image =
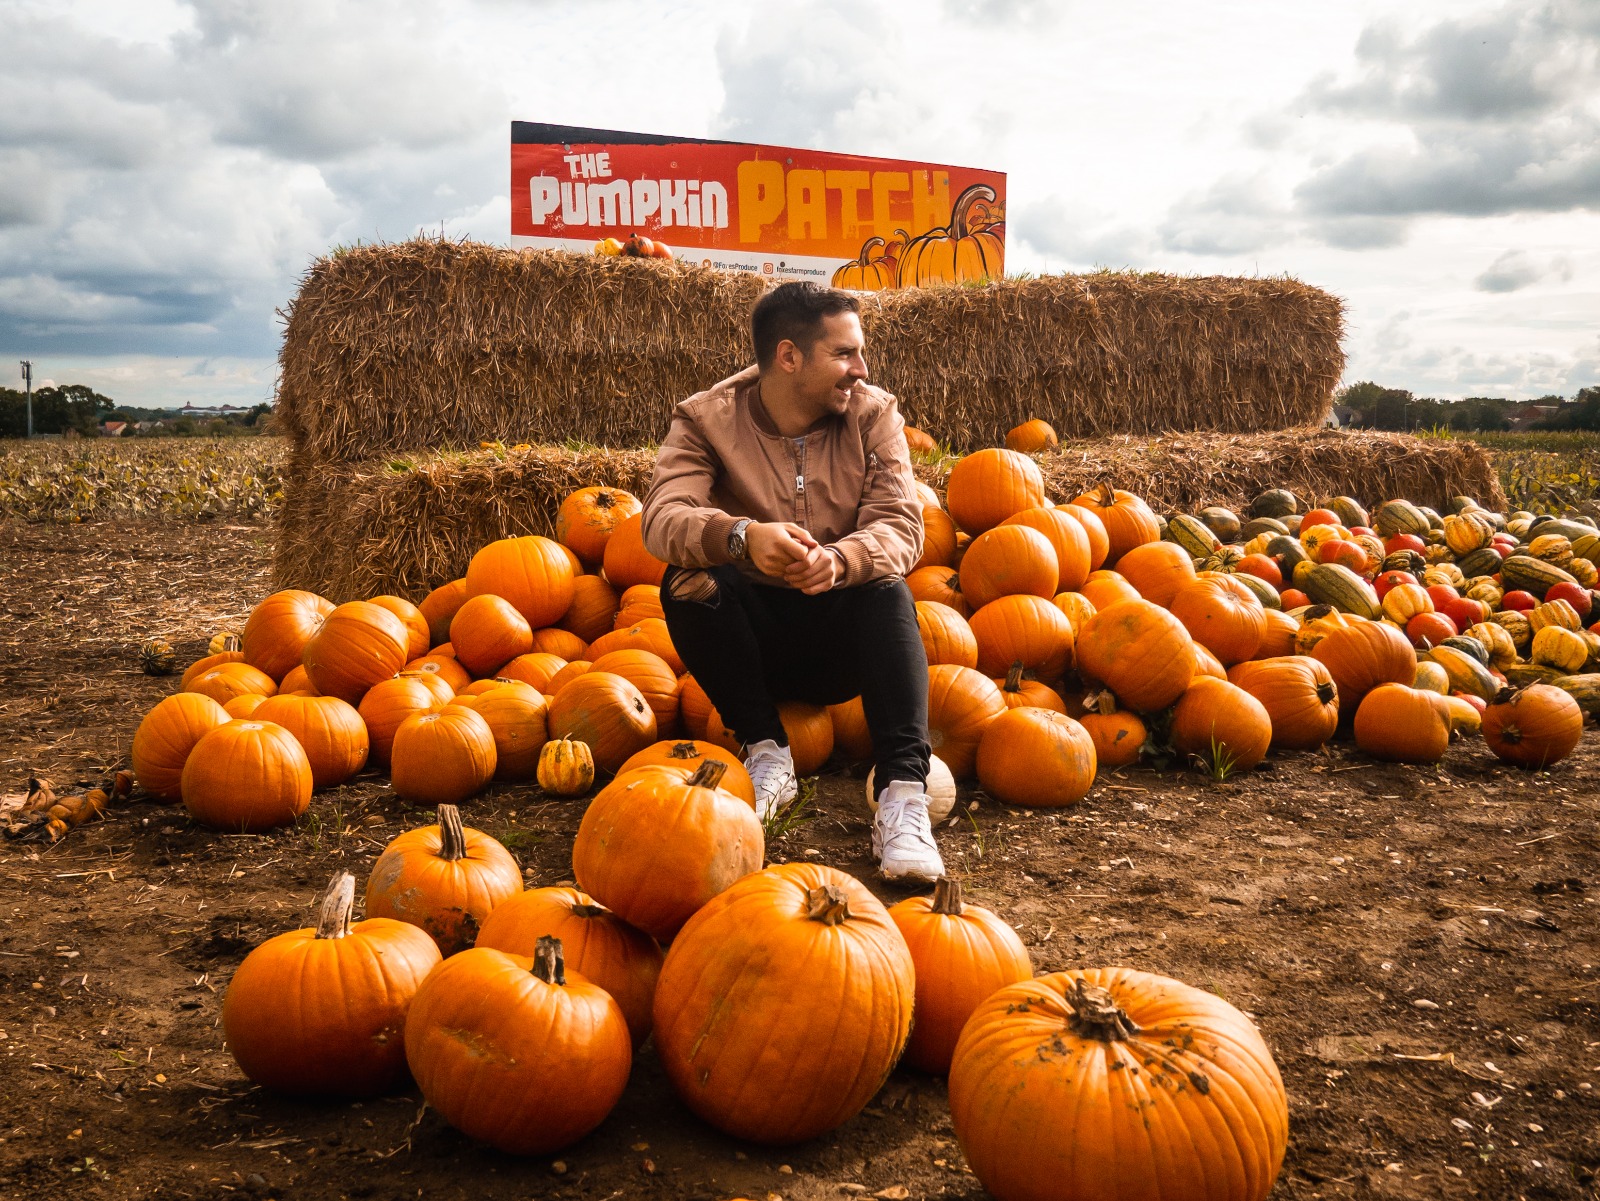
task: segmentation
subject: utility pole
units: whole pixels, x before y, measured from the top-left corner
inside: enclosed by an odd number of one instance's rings
[[[31,391],[32,369],[31,361],[21,361],[23,379],[25,386],[27,421],[27,438],[31,439],[33,435],[33,427],[31,405]]]

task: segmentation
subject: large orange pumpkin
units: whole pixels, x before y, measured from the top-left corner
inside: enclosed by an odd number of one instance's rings
[[[976,642],[978,670],[992,677],[1003,676],[1013,663],[1020,662],[1025,670],[1044,682],[1058,680],[1072,662],[1074,640],[1070,621],[1052,601],[1035,595],[1008,595],[988,603],[973,614],[970,629]]]
[[[583,575],[574,579],[574,599],[557,627],[570,632],[588,644],[614,628],[614,622],[619,613],[620,603],[616,588],[602,577],[595,575]]]
[[[402,1037],[410,1004],[423,980],[441,961],[433,940],[414,926],[379,916],[351,925],[355,878],[341,871],[323,895],[316,925],[278,935],[252,950],[234,972],[224,998],[221,1019],[226,1048],[251,1082],[284,1094],[353,1097],[376,1096],[402,1087],[410,1081]]]
[[[134,736],[131,753],[133,771],[140,787],[156,799],[172,802],[180,799],[183,768],[194,747],[203,737],[232,720],[223,706],[210,697],[198,693],[180,692],[163,699],[143,718]]]
[[[407,661],[427,655],[432,647],[431,628],[427,619],[415,605],[401,597],[392,595],[380,595],[370,598],[372,603],[388,610],[400,619],[407,631],[408,639],[406,654]]]
[[[1347,617],[1346,622],[1330,630],[1311,650],[1311,655],[1327,667],[1336,687],[1342,721],[1352,718],[1368,692],[1382,683],[1411,684],[1416,676],[1417,659],[1414,648],[1402,632],[1384,623]]]
[[[641,512],[642,506],[638,498],[624,490],[602,486],[591,486],[578,489],[566,497],[559,506],[555,523],[556,539],[572,550],[591,568],[597,567],[603,562],[606,546],[619,523]]]
[[[720,745],[706,741],[686,739],[658,741],[629,757],[618,770],[618,776],[645,766],[662,765],[694,768],[707,759],[717,760],[727,764],[727,770],[719,783],[720,787],[744,798],[754,808],[756,803],[753,783],[737,754]]]
[[[272,723],[250,720],[232,720],[205,735],[195,745],[183,767],[180,788],[185,809],[200,823],[234,833],[255,833],[290,824],[308,807],[313,789],[309,760],[297,740],[285,729]]]
[[[922,511],[924,536],[922,553],[912,570],[928,567],[948,566],[953,560],[957,545],[958,533],[953,519],[937,504],[925,504]]]
[[[529,889],[500,902],[483,922],[475,945],[531,957],[541,936],[560,939],[568,968],[610,993],[623,1012],[635,1050],[647,1039],[652,1027],[652,1002],[664,955],[656,941],[630,925],[577,889],[564,886]]]
[[[651,651],[642,649],[622,649],[603,654],[593,660],[589,671],[600,673],[609,672],[627,679],[639,690],[654,713],[657,737],[670,738],[679,729],[679,682],[671,667],[658,655]]]
[[[1288,1135],[1287,1099],[1280,1074],[1258,1030],[1240,1011],[1210,992],[1126,967],[1058,972],[1001,988],[981,1002],[961,1032],[948,1078],[951,1118],[964,1155],[980,1183],[999,1201],[1154,1201],[1265,1201],[1281,1169]]]
[[[1137,546],[1160,541],[1160,529],[1155,516],[1143,499],[1132,493],[1116,489],[1109,484],[1103,484],[1098,488],[1077,498],[1070,503],[1093,511],[1103,523],[1108,540],[1106,565],[1116,567],[1122,555]]]
[[[313,789],[318,790],[342,784],[365,766],[370,752],[369,732],[359,712],[347,702],[327,696],[307,697],[281,695],[267,698],[250,714],[254,720],[271,722],[289,731],[305,751],[312,772]]]
[[[621,1098],[632,1066],[631,1039],[623,1011],[607,992],[578,973],[565,971],[560,940],[543,938],[531,959],[486,947],[469,949],[441,964],[416,992],[405,1027],[406,1058],[426,1102],[455,1128],[503,1152],[522,1155],[545,1154],[569,1145],[598,1126]]]
[[[603,567],[606,578],[617,588],[624,589],[641,584],[660,585],[667,565],[652,555],[644,546],[642,531],[642,514],[633,514],[617,524],[605,548]]]
[[[1398,683],[1380,683],[1365,693],[1355,713],[1353,731],[1358,748],[1377,759],[1422,764],[1435,763],[1443,757],[1448,746],[1451,724],[1446,696]]]
[[[1042,506],[1009,516],[1001,525],[1026,525],[1045,535],[1055,551],[1058,571],[1057,591],[1077,591],[1091,572],[1089,539],[1083,524],[1074,515],[1059,507]]]
[[[1077,721],[1063,713],[1035,707],[1022,707],[1009,710],[990,723],[981,738],[976,761],[977,776],[985,791],[998,800],[1030,808],[1067,806],[1083,799],[1093,784],[1098,766],[1092,738]]]
[[[959,881],[941,877],[931,897],[911,897],[889,908],[889,915],[903,935],[915,966],[915,1022],[905,1053],[905,1062],[925,1072],[947,1075],[962,1027],[983,1000],[1000,987],[1029,979],[1033,973],[1031,959],[1017,932],[986,907],[963,903]]]
[[[1127,600],[1100,610],[1083,625],[1075,646],[1080,673],[1109,687],[1123,705],[1140,713],[1160,711],[1175,702],[1188,686],[1194,670],[1191,638],[1180,622],[1165,610],[1145,600]]]
[[[1194,678],[1174,708],[1170,730],[1170,740],[1174,749],[1199,759],[1213,772],[1249,771],[1265,757],[1271,743],[1272,725],[1268,712],[1259,700],[1235,684],[1206,674]]]
[[[1143,599],[1139,591],[1117,571],[1110,569],[1099,569],[1091,573],[1079,591],[1096,611],[1105,609],[1116,603],[1126,600]]]
[[[444,958],[473,946],[482,923],[496,907],[523,890],[522,871],[514,858],[499,841],[479,830],[464,826],[456,805],[439,805],[437,824],[411,829],[392,839],[371,869],[366,889],[367,917],[389,917],[419,927],[433,939]]]
[[[358,712],[367,729],[370,759],[387,766],[396,731],[405,720],[417,714],[429,712],[441,705],[440,699],[421,674],[407,674],[377,684],[363,696]]]
[[[719,786],[727,765],[709,758],[693,768],[654,764],[618,776],[589,803],[573,843],[573,869],[578,885],[631,924],[662,941],[669,941],[699,908],[739,878],[759,868],[765,847],[761,824],[748,800]]]
[[[1180,589],[1196,579],[1194,560],[1185,549],[1172,542],[1152,541],[1130,548],[1118,558],[1116,571],[1132,585],[1144,599],[1168,609]]]
[[[592,661],[612,651],[630,649],[647,650],[659,656],[676,672],[681,673],[686,669],[672,642],[669,630],[664,620],[659,618],[642,618],[631,625],[603,635],[588,646],[582,654],[563,655],[570,659],[584,658]]]
[[[983,215],[996,199],[996,192],[987,184],[976,182],[959,194],[952,206],[949,226],[930,229],[914,237],[897,230],[904,244],[897,261],[898,282],[900,287],[920,286],[933,283],[971,283],[1001,280],[1004,275],[1004,221],[986,223]]]
[[[281,681],[287,673],[300,664],[306,643],[314,636],[322,621],[335,607],[331,602],[311,592],[299,590],[283,590],[272,594],[256,605],[245,625],[241,638],[243,661],[264,672],[276,681]]]
[[[951,469],[946,486],[948,511],[962,530],[975,535],[999,525],[1012,515],[1045,504],[1044,481],[1038,465],[1028,456],[1013,451],[990,448],[965,456]]]
[[[678,934],[665,959],[654,1002],[655,1042],[661,1062],[680,1098],[703,1119],[734,1137],[765,1144],[791,1144],[814,1138],[854,1117],[879,1089],[907,1043],[915,994],[915,970],[906,943],[881,903],[852,876],[822,865],[784,864],[747,876],[707,903]]]
[[[1054,548],[1044,534],[1029,526],[1003,524],[975,536],[962,559],[959,573],[962,592],[975,611],[1003,596],[1029,594],[1049,599],[1058,591],[1058,572]]]
[[[464,577],[449,582],[430,591],[417,608],[428,623],[432,645],[437,646],[448,641],[450,623],[459,607],[471,595]]]
[[[503,665],[496,678],[510,679],[525,683],[541,692],[545,692],[552,678],[567,664],[567,660],[548,652],[532,652],[518,657]]]
[[[494,737],[486,721],[477,712],[450,704],[439,710],[415,714],[405,719],[396,730],[390,751],[391,781],[394,792],[403,799],[424,805],[457,804],[481,791],[493,776],[497,765]]]
[[[1265,626],[1261,640],[1251,658],[1262,659],[1296,654],[1296,636],[1299,630],[1299,624],[1293,617],[1279,609],[1264,609]]]
[[[473,596],[488,595],[498,596],[510,603],[535,630],[554,625],[565,613],[573,601],[575,572],[567,551],[557,542],[540,535],[496,540],[477,551],[471,560],[465,578],[468,593]]]
[[[1576,700],[1562,689],[1544,684],[1534,684],[1517,691],[1503,690],[1487,708],[1482,716],[1482,733],[1491,750],[1504,761],[1523,767],[1542,769],[1565,758],[1575,750],[1582,736],[1583,714]]]
[[[479,593],[464,601],[450,624],[451,643],[457,661],[476,678],[492,677],[498,669],[516,657],[533,652],[532,628],[512,603],[497,595]]]
[[[1289,654],[1239,663],[1228,671],[1229,680],[1254,696],[1267,711],[1272,727],[1271,744],[1275,748],[1306,750],[1317,749],[1329,740],[1337,729],[1339,714],[1337,688],[1326,666],[1314,657]]]
[[[1110,553],[1109,537],[1103,520],[1098,511],[1082,505],[1067,503],[1056,507],[1078,521],[1083,528],[1089,545],[1089,568],[1091,572],[1102,569]]]
[[[978,667],[978,645],[971,628],[965,619],[954,609],[938,602],[916,601],[914,605],[919,629],[929,665],[945,663],[968,667]]]
[[[613,772],[631,755],[656,740],[655,714],[641,692],[633,683],[619,675],[589,670],[561,687],[550,704],[547,719],[549,736],[556,739],[567,738],[586,743],[590,748],[596,767],[602,771]]]
[[[320,694],[338,697],[356,706],[369,688],[395,675],[405,664],[409,635],[402,621],[388,610],[363,600],[341,604],[328,614],[303,651],[303,661],[310,681]]]
[[[527,781],[535,778],[540,754],[548,739],[547,702],[538,690],[522,681],[498,681],[480,696],[471,707],[488,725],[495,744],[496,756],[495,778],[504,781]]]
[[[980,741],[989,724],[1007,710],[1004,700],[992,679],[973,669],[948,665],[936,665],[929,668],[930,683],[928,717],[930,746],[957,778],[973,775]]]
[[[1210,650],[1226,668],[1255,656],[1267,629],[1266,612],[1256,595],[1245,585],[1228,575],[1210,574],[1182,585],[1169,603],[1171,611],[1183,624],[1195,641]]]

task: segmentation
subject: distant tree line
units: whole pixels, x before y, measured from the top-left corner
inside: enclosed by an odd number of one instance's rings
[[[1489,432],[1516,429],[1547,430],[1600,430],[1600,385],[1583,388],[1571,398],[1550,394],[1530,401],[1471,396],[1457,401],[1417,396],[1403,389],[1387,388],[1367,380],[1344,387],[1335,394],[1335,408],[1348,411],[1348,425],[1360,428],[1401,431],[1442,427],[1461,432]]]
[[[122,436],[251,434],[263,432],[272,408],[264,403],[233,414],[187,414],[171,409],[161,410],[122,405],[84,385],[72,384],[36,389],[32,394],[33,433],[59,436],[70,431],[85,436],[98,436],[104,422],[126,422]],[[25,437],[27,430],[27,395],[21,390],[0,387],[0,437]],[[135,429],[139,423],[162,423],[159,428]]]

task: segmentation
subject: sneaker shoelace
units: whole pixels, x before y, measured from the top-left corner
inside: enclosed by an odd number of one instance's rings
[[[754,788],[758,795],[770,795],[775,798],[781,797],[787,783],[793,780],[793,773],[788,764],[781,757],[768,753],[758,753],[749,764],[749,772]]]
[[[889,828],[884,832],[883,839],[885,853],[892,847],[897,851],[913,850],[924,853],[934,847],[926,805],[912,805],[902,801],[887,812],[885,825]]]

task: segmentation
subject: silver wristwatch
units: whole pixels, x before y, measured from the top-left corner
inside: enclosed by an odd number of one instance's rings
[[[731,529],[728,538],[728,548],[731,558],[736,561],[742,561],[748,558],[748,548],[746,538],[746,530],[751,523],[751,519],[740,519]]]

